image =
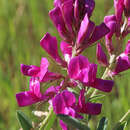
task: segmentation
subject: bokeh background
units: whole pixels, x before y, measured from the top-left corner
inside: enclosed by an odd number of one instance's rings
[[[32,111],[35,107],[35,105],[29,107],[23,108],[19,108],[16,103],[15,94],[21,91],[28,90],[28,78],[24,76],[20,73],[20,63],[38,65],[40,64],[41,57],[47,57],[51,63],[50,68],[53,71],[57,71],[57,67],[43,50],[40,46],[40,40],[47,31],[58,38],[59,43],[61,40],[59,36],[48,15],[48,11],[53,8],[53,0],[0,0],[0,130],[18,130],[20,127],[17,120],[16,115],[16,110],[20,109],[28,115],[33,121],[37,121],[39,119],[33,116]],[[97,120],[103,116],[108,117],[109,121],[109,125],[108,130],[111,130],[113,125],[120,120],[123,115],[127,112],[130,107],[130,71],[127,71],[116,77],[116,82],[112,92],[103,99],[101,101],[103,104],[102,114],[93,119],[94,123],[90,122],[93,130],[97,124]],[[110,14],[115,11],[113,11],[113,0],[96,0],[96,7],[93,14],[92,19],[97,24],[102,23],[103,19],[106,14]],[[95,47],[97,46],[93,46],[89,48],[83,53],[89,58],[89,60],[93,62],[97,62],[95,58]],[[130,119],[129,115],[126,119],[129,123],[126,130],[130,130]],[[103,69],[99,66],[98,72],[98,76],[102,75]],[[124,46],[127,41],[130,36],[127,37],[124,42]],[[103,41],[100,42],[104,45]]]

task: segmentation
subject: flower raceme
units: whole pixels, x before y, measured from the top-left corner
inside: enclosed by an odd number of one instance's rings
[[[21,71],[23,75],[30,77],[29,90],[27,91],[16,94],[16,98],[19,106],[21,107],[31,105],[38,102],[51,100],[54,111],[57,114],[63,114],[71,116],[75,118],[83,119],[82,113],[83,114],[97,115],[100,114],[102,105],[98,103],[92,103],[88,101],[85,101],[86,97],[85,98],[87,87],[91,87],[104,92],[111,92],[114,82],[113,80],[104,79],[97,77],[97,64],[91,63],[89,61],[85,56],[81,55],[81,52],[88,47],[105,36],[106,44],[107,49],[110,56],[114,53],[115,48],[113,45],[113,35],[115,35],[118,40],[125,37],[129,32],[129,25],[130,21],[128,17],[129,11],[129,5],[128,7],[129,0],[114,0],[115,14],[105,17],[103,22],[101,24],[97,25],[91,20],[91,16],[95,6],[95,0],[54,0],[54,8],[49,13],[49,15],[58,32],[62,39],[60,43],[60,49],[62,53],[63,59],[58,51],[58,43],[56,37],[51,36],[51,34],[47,33],[43,37],[40,42],[41,47],[46,51],[55,62],[59,64],[62,69],[66,70],[66,75],[59,73],[55,73],[48,70],[49,64],[47,58],[42,58],[41,61],[40,67],[33,65],[27,65],[21,64]],[[116,60],[116,65],[114,69],[110,71],[112,76],[130,68],[130,62],[129,58],[130,50],[130,41],[128,41],[125,51],[118,56]],[[98,43],[96,52],[97,60],[100,65],[109,69],[110,64],[105,53],[104,52],[100,43]],[[55,86],[51,86],[42,92],[42,84],[49,81],[54,81],[56,80],[60,80],[60,83]],[[122,32],[122,23],[123,19],[122,17],[124,11],[128,21],[126,28]],[[78,89],[80,92],[76,98],[75,94],[69,91],[69,87],[72,89]],[[67,130],[67,125],[63,121],[59,121],[63,130]],[[108,73],[106,77],[110,77]],[[78,96],[78,101],[76,101],[77,99]]]
[[[116,50],[117,46],[119,45],[116,45],[116,47],[114,47],[112,41],[114,35],[115,33],[116,39],[120,39],[121,37],[125,38],[130,32],[129,26],[130,24],[129,25],[130,21],[129,23],[130,17],[130,0],[114,0],[115,14],[107,16],[104,17],[104,22],[110,30],[110,32],[106,34],[105,38],[106,42],[104,43],[106,43],[106,47],[109,53],[112,54],[116,52],[113,52],[118,50]],[[125,15],[125,19],[123,19],[123,14]]]
[[[95,23],[90,20],[90,16],[92,15],[93,10],[95,6],[95,4],[94,0],[72,0],[66,0],[68,1],[60,0],[55,0],[54,3],[55,7],[49,13],[50,17],[52,21],[56,27],[60,35],[65,41],[69,42],[69,44],[74,45],[75,45],[77,50],[81,53],[84,49],[91,45],[95,42],[103,37],[110,31],[108,27],[107,27],[103,21],[100,25],[96,26]],[[73,42],[76,41],[75,43]]]

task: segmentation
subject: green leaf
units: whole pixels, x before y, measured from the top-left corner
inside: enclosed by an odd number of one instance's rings
[[[95,102],[100,99],[106,96],[102,94],[97,94],[99,95],[96,95],[88,99],[89,101],[94,102]]]
[[[69,126],[72,126],[79,129],[80,130],[90,130],[90,128],[83,123],[79,121],[79,120],[67,115],[60,114],[56,115],[62,120]]]
[[[97,130],[106,130],[108,122],[108,121],[106,117],[105,117],[101,118],[101,119],[98,125]]]
[[[23,129],[24,130],[30,130],[32,127],[33,129],[32,124],[30,120],[22,111],[18,110],[17,113],[17,117],[20,124]]]
[[[114,130],[125,130],[127,123],[127,121],[122,121],[124,122],[118,122],[113,129]]]
[[[56,118],[56,115],[53,111],[53,114],[52,114],[48,123],[45,127],[44,130],[50,130],[51,127],[52,129],[52,125],[53,125]]]

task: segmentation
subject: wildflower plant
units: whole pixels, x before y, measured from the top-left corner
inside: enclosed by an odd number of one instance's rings
[[[40,102],[49,103],[49,112],[45,119],[37,126],[32,126],[34,129],[39,128],[40,130],[45,129],[50,119],[51,121],[52,115],[56,118],[55,114],[60,118],[59,122],[62,129],[66,130],[70,128],[84,129],[87,130],[92,128],[89,125],[89,119],[91,114],[95,116],[101,113],[102,107],[101,100],[96,102],[93,100],[102,95],[97,94],[101,91],[105,93],[110,93],[114,85],[114,80],[115,76],[124,71],[128,70],[130,67],[130,40],[128,40],[125,50],[122,50],[124,44],[123,41],[130,32],[130,0],[114,0],[115,13],[104,17],[104,21],[97,26],[91,19],[92,14],[95,6],[95,0],[54,0],[54,8],[48,13],[61,38],[60,51],[62,52],[63,58],[60,55],[58,51],[58,44],[57,39],[47,32],[43,37],[40,42],[41,46],[61,68],[62,70],[66,71],[66,74],[62,73],[52,72],[48,69],[49,65],[49,61],[44,57],[41,58],[41,62],[39,66],[31,65],[27,65],[21,64],[21,71],[23,75],[30,77],[29,88],[27,91],[18,93],[16,95],[17,102],[20,107],[28,106]],[[96,45],[97,49],[95,53],[99,65],[93,63],[90,62],[87,57],[82,55],[82,52],[87,48],[91,47],[92,45]],[[46,89],[42,86],[46,83],[55,81],[57,79],[60,83],[56,85],[51,86]],[[97,76],[97,69],[100,64],[105,70],[101,78]],[[97,129],[104,130],[99,127],[105,128],[106,123],[106,118],[102,118]],[[102,45],[104,43],[99,43],[99,39],[105,38],[105,45],[108,52],[104,52]],[[21,123],[23,128],[27,122]],[[21,118],[22,114],[18,113],[19,116],[17,117]],[[39,112],[34,111],[37,116]],[[121,121],[119,126],[123,125]],[[39,114],[42,115],[43,111]]]

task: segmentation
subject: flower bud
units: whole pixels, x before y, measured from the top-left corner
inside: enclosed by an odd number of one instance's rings
[[[96,53],[97,59],[99,63],[100,64],[105,67],[108,66],[108,62],[107,57],[102,48],[99,42],[97,45],[97,49]]]
[[[129,56],[124,53],[123,53],[117,57],[116,61],[116,65],[114,71],[111,73],[114,75],[116,75],[121,72],[128,70],[130,67],[130,63]]]
[[[122,19],[122,16],[124,8],[124,0],[114,0],[115,14],[118,22],[121,23]]]
[[[62,14],[60,7],[56,6],[58,7],[56,7],[49,12],[50,17],[52,21],[57,29],[61,37],[65,40],[69,39],[68,32],[66,28]]]
[[[57,42],[56,37],[51,36],[48,32],[41,40],[40,43],[41,47],[52,57],[55,61],[63,66],[66,66],[66,62],[63,60],[62,59],[59,55],[58,50]]]

